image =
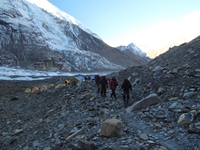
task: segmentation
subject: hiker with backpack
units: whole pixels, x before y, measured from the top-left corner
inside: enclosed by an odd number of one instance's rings
[[[101,97],[106,97],[106,89],[108,88],[108,84],[107,80],[105,76],[102,76],[101,81]]]
[[[101,78],[98,73],[96,76],[95,74],[95,78],[93,79],[95,79],[95,83],[97,87],[97,92],[99,95],[100,91],[101,87],[100,88]]]
[[[110,97],[111,97],[112,99],[113,95],[116,101],[116,96],[115,92],[117,85],[118,87],[118,82],[114,76],[110,81],[109,84],[109,86],[112,92],[111,93]]]
[[[122,85],[121,86],[121,87],[123,91],[123,97],[124,105],[127,106],[128,106],[129,99],[130,95],[129,96],[129,91],[132,91],[132,86],[128,79],[125,79]]]

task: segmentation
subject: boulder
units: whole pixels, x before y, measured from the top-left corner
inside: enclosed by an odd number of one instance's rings
[[[162,102],[162,100],[157,96],[158,95],[154,93],[152,94],[151,94],[145,98],[137,102],[128,108],[126,110],[127,113],[133,112],[133,111],[148,107],[149,106]]]
[[[123,129],[123,125],[121,121],[117,119],[109,119],[105,121],[104,121],[101,127],[101,135],[108,137],[117,137],[121,136]]]
[[[178,120],[178,124],[182,125],[186,125],[191,124],[194,118],[194,115],[191,113],[185,113],[181,115],[180,116]]]
[[[79,144],[82,150],[94,150],[98,148],[91,142],[84,139],[81,139],[79,142]]]

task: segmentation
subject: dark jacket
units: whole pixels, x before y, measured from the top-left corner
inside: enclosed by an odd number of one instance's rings
[[[95,75],[95,80],[96,84],[99,84],[101,80],[100,76],[99,75]]]
[[[104,77],[106,76],[102,77],[101,82],[101,87],[103,88],[107,88],[108,87],[108,83],[106,78]]]
[[[132,91],[132,87],[128,79],[125,79],[122,85],[121,84],[121,88],[122,88],[124,92],[128,92],[129,90]]]

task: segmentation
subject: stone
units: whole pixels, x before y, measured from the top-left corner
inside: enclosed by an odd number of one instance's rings
[[[197,114],[199,113],[195,110],[191,110],[190,113],[191,113],[195,116],[199,115]]]
[[[194,118],[194,115],[191,113],[185,113],[181,115],[180,116],[178,120],[178,124],[182,125],[186,125],[191,124]]]
[[[187,92],[183,94],[182,98],[184,98],[184,99],[192,97],[195,93],[196,92]]]
[[[108,97],[107,100],[110,101],[113,99],[110,97]]]
[[[162,71],[163,69],[164,68],[160,66],[156,66],[153,70],[153,72]]]
[[[200,122],[198,122],[194,124],[196,126],[194,127],[200,130]]]
[[[137,102],[131,106],[126,109],[127,114],[128,113],[133,112],[133,111],[142,109],[155,104],[162,102],[162,100],[157,96],[158,95],[154,93],[152,94],[151,94],[145,98]]]
[[[173,74],[177,74],[178,73],[178,69],[177,68],[173,68],[170,73]]]
[[[80,139],[82,140],[79,140],[79,143],[81,150],[94,150],[98,148],[91,142],[84,139]]]
[[[160,86],[157,92],[159,96],[160,95],[166,92],[166,89],[161,87]]]
[[[22,129],[16,129],[14,133],[14,135],[18,135],[24,132],[24,130]]]
[[[120,146],[120,150],[130,150],[130,147],[127,145],[122,145],[124,146]]]
[[[186,113],[188,113],[190,109],[189,107],[183,107],[182,109],[181,107],[181,112]]]
[[[130,81],[131,80],[131,76],[130,75],[127,79]]]
[[[86,100],[92,98],[92,95],[89,93],[88,93],[84,95],[83,98],[84,99]]]
[[[174,102],[167,108],[171,111],[177,107],[178,102]]]
[[[139,133],[139,138],[146,141],[147,140],[149,140],[148,135],[144,133],[140,134]]]
[[[156,129],[161,129],[162,127],[160,124],[156,123],[155,122],[154,126],[155,129],[158,130]]]
[[[109,119],[107,120],[102,123],[101,130],[101,135],[108,137],[120,137],[123,131],[123,125],[121,121],[117,119]]]

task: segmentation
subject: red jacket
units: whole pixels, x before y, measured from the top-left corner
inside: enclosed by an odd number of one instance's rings
[[[115,89],[118,85],[118,81],[115,79],[111,79],[109,83],[110,90],[111,89]]]

